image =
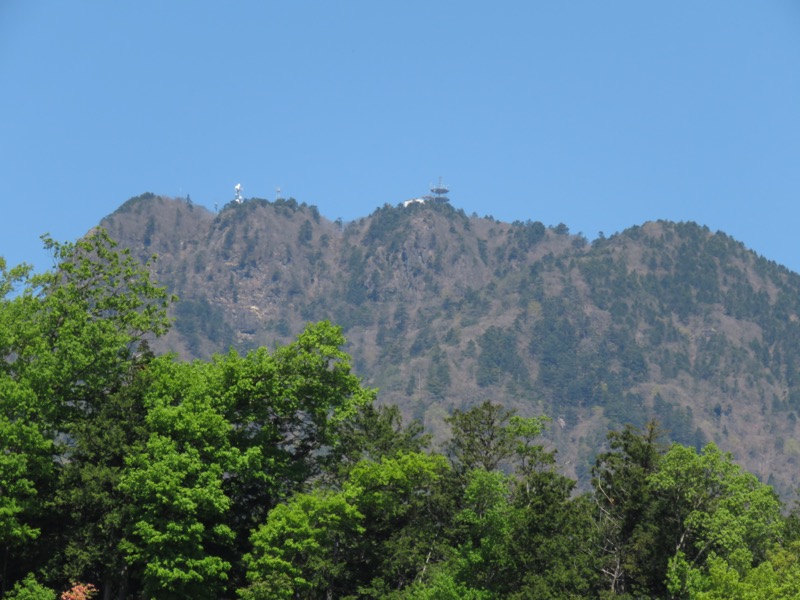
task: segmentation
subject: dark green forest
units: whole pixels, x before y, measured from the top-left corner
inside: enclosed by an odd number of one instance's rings
[[[341,328],[326,321],[310,324],[292,343],[187,362],[172,354],[154,355],[150,344],[169,330],[168,308],[177,301],[101,229],[73,244],[45,240],[57,266],[44,275],[0,262],[0,591],[6,599],[126,599],[302,599],[679,598],[726,599],[797,598],[800,594],[800,518],[771,489],[713,445],[668,443],[658,421],[615,427],[592,463],[590,490],[578,492],[575,481],[562,473],[542,436],[551,423],[547,416],[523,417],[489,397],[449,413],[446,440],[435,444],[419,423],[403,421],[399,408],[383,402],[353,374]],[[493,326],[479,340],[477,377],[488,386],[500,378],[531,386],[523,363],[509,349],[516,345],[513,329]],[[579,385],[590,364],[545,362],[540,379],[543,386]],[[557,306],[542,301],[541,338],[571,344],[573,324],[558,318]],[[433,362],[428,385],[432,394],[444,396],[451,381],[445,362]],[[619,379],[636,381],[644,367],[633,348]],[[533,226],[518,229],[519,244],[536,244],[543,232]],[[585,261],[586,277],[604,277],[604,266]],[[620,332],[615,345],[629,343]]]

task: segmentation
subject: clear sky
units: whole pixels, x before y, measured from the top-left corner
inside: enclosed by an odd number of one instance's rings
[[[337,0],[125,1],[1,0],[0,5],[0,254],[13,264],[26,261],[41,270],[50,266],[38,237],[47,231],[58,240],[74,240],[129,198],[146,191],[190,198],[212,209],[233,199],[235,183],[241,183],[246,197],[274,198],[278,185],[284,194],[317,206],[325,217],[350,220],[421,194],[442,176],[454,206],[507,221],[532,219],[552,225],[562,222],[591,239],[655,219],[692,220],[729,234],[764,256],[800,272],[800,0],[536,1]]]

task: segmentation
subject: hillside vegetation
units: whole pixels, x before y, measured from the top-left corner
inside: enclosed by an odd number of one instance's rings
[[[405,208],[386,205],[366,217],[350,223],[331,222],[314,207],[288,200],[234,202],[215,214],[183,200],[147,194],[130,200],[101,222],[111,235],[141,259],[157,254],[152,274],[182,299],[172,310],[176,326],[157,345],[157,350],[176,350],[183,358],[208,357],[214,352],[288,343],[310,322],[328,320],[343,326],[356,373],[379,390],[379,401],[399,405],[406,416],[419,419],[437,440],[447,437],[446,419],[456,408],[469,408],[490,399],[525,416],[547,414],[555,420],[546,437],[563,469],[586,487],[593,458],[604,447],[605,431],[630,423],[638,427],[655,417],[671,439],[698,448],[711,440],[789,499],[798,485],[800,445],[795,438],[800,399],[800,276],[751,252],[727,235],[693,223],[650,222],[590,243],[561,224],[549,227],[535,220],[504,223],[489,217],[469,216],[449,205],[415,204]]]
[[[666,443],[656,422],[605,432],[606,446],[593,461],[587,491],[579,492],[540,438],[552,422],[545,416],[524,416],[489,400],[445,417],[446,440],[436,444],[418,422],[404,422],[396,406],[375,403],[376,394],[354,375],[341,328],[324,321],[307,325],[295,340],[272,349],[232,350],[205,360],[183,361],[174,354],[154,355],[150,345],[169,331],[168,309],[175,301],[130,254],[99,229],[76,243],[45,242],[55,258],[54,270],[33,276],[26,266],[9,268],[0,258],[0,597],[9,600],[126,600],[313,599],[458,600],[599,598],[786,599],[800,596],[800,515],[789,511],[773,491],[711,442],[701,449]]]

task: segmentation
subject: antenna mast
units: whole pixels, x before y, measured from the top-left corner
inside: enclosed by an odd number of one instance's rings
[[[449,188],[442,182],[442,177],[440,176],[437,185],[431,185],[430,191],[433,195],[433,201],[437,203],[445,203],[449,202],[449,198],[445,195],[449,192]]]

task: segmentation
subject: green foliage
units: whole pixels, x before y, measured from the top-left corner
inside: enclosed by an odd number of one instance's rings
[[[151,369],[152,380],[145,396],[149,437],[137,450],[129,453],[119,488],[135,505],[122,546],[128,562],[141,567],[144,592],[162,597],[218,597],[230,579],[237,540],[243,541],[280,498],[296,490],[305,481],[321,471],[325,457],[321,449],[335,445],[341,424],[355,416],[361,406],[373,399],[373,392],[361,388],[358,379],[350,374],[347,355],[338,348],[344,341],[340,329],[324,323],[309,326],[295,342],[270,354],[263,348],[243,357],[232,351],[210,363],[177,363],[170,358],[154,360]]]
[[[165,313],[170,297],[152,282],[148,270],[135,262],[127,250],[117,251],[115,242],[101,229],[74,244],[61,244],[44,238],[57,266],[54,271],[30,277],[26,268],[7,270],[3,262],[0,287],[5,295],[15,285],[22,287],[21,294],[0,304],[0,444],[0,546],[7,557],[13,547],[20,562],[12,561],[8,573],[23,567],[25,558],[46,550],[33,541],[42,536],[45,543],[53,535],[40,536],[41,528],[51,525],[47,507],[52,505],[60,474],[79,469],[89,424],[101,417],[107,400],[129,384],[139,351],[144,351],[146,337],[163,334],[170,324]]]
[[[476,380],[479,386],[484,387],[498,383],[503,374],[510,374],[515,381],[526,381],[528,376],[526,367],[517,351],[517,337],[513,330],[491,326],[479,339],[480,352],[478,356],[478,366],[476,374]]]
[[[327,462],[327,470],[338,476],[347,475],[354,465],[363,460],[379,461],[383,458],[392,458],[401,453],[422,453],[430,443],[430,434],[425,434],[421,423],[415,421],[407,425],[403,424],[401,412],[397,406],[368,403],[360,406],[352,418],[342,420],[337,423],[335,441],[330,452],[330,458]]]
[[[707,576],[694,572],[688,590],[688,598],[700,600],[778,600],[800,597],[800,547],[794,542],[786,548],[776,547],[769,555],[768,559],[757,566],[747,570],[743,575],[716,554],[709,555]]]
[[[213,343],[215,347],[224,346],[227,341],[234,339],[233,330],[226,322],[224,312],[217,306],[212,306],[205,297],[197,299],[184,299],[175,305],[176,328],[185,338],[188,349],[194,356],[201,356],[206,354],[203,344],[203,340],[207,340]]]
[[[452,437],[447,444],[448,453],[457,471],[463,473],[479,468],[490,472],[507,465],[507,461],[513,457],[519,473],[524,476],[543,466],[552,464],[552,455],[543,452],[541,446],[533,443],[541,434],[548,419],[544,417],[523,418],[497,404],[487,401],[467,411],[456,409],[446,422],[450,425]]]
[[[457,532],[457,538],[462,540],[454,562],[460,579],[468,580],[481,589],[493,591],[502,586],[507,575],[506,568],[510,559],[508,555],[514,509],[511,502],[508,476],[499,471],[489,471],[479,467],[468,472],[462,498],[463,508],[455,515],[454,522]]]
[[[525,222],[517,221],[513,222],[512,238],[526,251],[546,237],[546,228],[542,223],[537,221],[533,222],[529,220]]]
[[[54,382],[37,381],[37,393],[52,393],[77,405],[81,402],[91,402],[93,392],[106,388],[124,375],[129,359],[146,335],[162,335],[170,327],[165,311],[171,299],[167,293],[152,282],[149,273],[132,258],[128,250],[117,251],[115,242],[101,229],[75,244],[60,244],[46,237],[45,243],[58,265],[57,271],[34,277],[31,281],[32,291],[23,298],[23,302],[39,302],[34,323],[40,330],[40,336],[19,347],[16,363],[50,374]]]
[[[39,413],[36,396],[27,386],[21,385],[6,375],[0,375],[0,448],[4,448],[0,455],[0,532],[0,546],[15,546],[38,536],[40,532],[29,520],[30,512],[34,509],[38,486],[52,473],[51,455],[53,444],[38,421]]]
[[[341,580],[346,574],[346,560],[359,534],[363,533],[363,517],[346,494],[336,493],[316,492],[296,495],[289,503],[277,506],[270,514],[266,523],[252,535],[253,553],[245,556],[249,586],[239,591],[240,596],[247,600],[290,598],[338,597],[347,591]]]
[[[452,432],[452,438],[448,444],[449,455],[459,471],[465,473],[476,468],[482,468],[487,471],[493,471],[504,461],[513,455],[515,447],[515,439],[507,425],[514,413],[497,404],[486,402],[465,412],[456,409],[447,420]]]
[[[418,453],[402,453],[394,457],[383,457],[380,462],[362,461],[351,471],[345,490],[349,490],[358,497],[358,502],[364,513],[384,522],[389,522],[407,514],[413,509],[410,502],[415,500],[425,503],[428,499],[419,491],[437,482],[447,470],[446,460],[441,455]]]
[[[535,443],[543,429],[545,420],[541,418],[521,418],[488,402],[465,413],[455,413],[451,423],[454,438],[450,445],[462,485],[456,505],[460,507],[453,515],[453,554],[448,563],[449,572],[468,589],[489,592],[491,597],[528,597],[557,598],[585,596],[592,586],[592,557],[590,542],[592,526],[584,500],[570,498],[574,482],[554,472],[554,456]],[[502,464],[509,469],[512,463],[515,467],[511,476],[496,469]]]
[[[326,322],[309,325],[296,341],[271,352],[264,348],[188,363],[151,354],[146,341],[166,331],[169,296],[101,231],[73,245],[47,241],[58,267],[39,277],[0,262],[0,552],[6,597],[51,597],[74,581],[92,581],[109,597],[188,598],[320,598],[559,598],[608,597],[776,598],[797,596],[800,577],[795,518],[782,518],[776,494],[711,444],[701,451],[677,444],[666,450],[655,424],[610,433],[608,449],[597,456],[590,494],[578,495],[575,482],[559,473],[554,454],[539,441],[548,419],[521,417],[497,402],[452,411],[445,456],[432,451],[420,423],[403,424],[399,407],[374,404],[376,391],[364,388],[352,371],[341,328]],[[725,239],[687,225],[670,256],[647,255],[663,273],[647,282],[617,257],[618,238],[602,239],[577,259],[546,258],[533,270],[508,271],[514,281],[449,301],[439,310],[385,306],[380,339],[395,342],[395,359],[411,344],[401,334],[416,331],[418,352],[431,361],[416,373],[415,387],[443,400],[454,386],[451,369],[459,348],[487,388],[504,384],[528,391],[527,366],[535,363],[540,377],[534,400],[565,394],[565,429],[553,437],[572,435],[583,407],[601,406],[607,420],[642,422],[645,412],[644,392],[636,389],[653,359],[638,343],[650,337],[662,343],[659,372],[723,381],[722,372],[754,358],[757,370],[777,362],[775,374],[800,381],[800,350],[763,317],[761,338],[736,349],[715,332],[688,333],[678,319],[698,320],[697,307],[724,300],[735,278],[718,263],[729,244]],[[384,276],[362,248],[352,244],[348,256],[357,278],[340,283],[362,297],[352,311],[366,310]],[[522,251],[553,237],[535,224],[519,225],[489,237],[486,249],[521,261]],[[748,311],[774,300],[789,332],[799,306],[783,273],[761,264],[758,272],[776,289],[773,300],[753,296]],[[672,407],[656,395],[654,411],[684,444],[699,445],[691,410]],[[696,283],[690,295],[663,298],[676,315],[662,318],[642,294],[663,284],[664,272]],[[504,303],[517,308],[520,317],[511,325],[467,328]],[[454,332],[444,336],[447,352],[437,345],[442,315],[461,314],[465,345]],[[307,208],[288,201],[274,206],[289,219]],[[229,220],[244,220],[259,204],[230,211]],[[597,311],[582,312],[581,293],[597,298]],[[448,217],[455,228],[457,215],[450,207],[424,207]],[[527,357],[516,350],[529,333],[536,339]],[[416,213],[388,208],[385,223]],[[789,406],[795,388],[772,405]],[[713,413],[718,421],[732,418],[722,407]],[[709,245],[709,259],[689,256]],[[646,232],[636,231],[627,239],[647,240]],[[643,330],[631,326],[644,314]]]
[[[600,556],[605,582],[610,592],[662,597],[668,593],[676,597],[747,597],[734,592],[758,564],[763,564],[781,536],[784,521],[780,514],[780,505],[772,489],[738,467],[711,443],[700,452],[675,443],[666,453],[659,442],[659,430],[652,422],[643,433],[627,426],[622,432],[610,434],[611,451],[599,456],[593,474],[602,552]],[[759,567],[761,575],[769,573],[768,567]]]
[[[249,585],[238,592],[243,598],[342,597],[358,589],[389,590],[412,582],[425,552],[429,551],[437,536],[430,523],[431,504],[438,498],[434,491],[448,471],[444,457],[415,453],[402,453],[393,458],[384,458],[377,462],[365,460],[354,466],[340,492],[317,490],[311,493],[301,493],[271,511],[265,523],[252,536],[254,551],[245,557]]]
[[[71,580],[84,579],[100,582],[109,587],[124,579],[129,567],[119,546],[126,524],[131,520],[132,508],[128,498],[119,488],[127,454],[146,440],[148,433],[144,395],[152,379],[151,354],[145,350],[132,361],[131,381],[119,391],[109,394],[92,417],[77,422],[70,433],[74,440],[70,452],[70,459],[61,469],[54,501],[57,512],[64,519],[65,539],[63,574]]]
[[[232,530],[219,522],[230,506],[230,501],[222,491],[222,466],[206,461],[195,448],[189,447],[182,450],[176,441],[154,433],[141,453],[131,457],[128,462],[128,469],[119,486],[120,490],[136,503],[137,509],[130,531],[121,545],[131,563],[143,565],[143,589],[148,595],[164,598],[215,598],[219,596],[219,584],[227,579],[231,565],[211,551],[212,544],[222,544],[232,539]]]
[[[398,600],[490,600],[495,596],[488,591],[472,588],[456,579],[456,577],[445,568],[433,568],[431,573],[424,580],[415,582],[409,587],[394,594],[385,597]]]
[[[232,352],[209,363],[179,363],[171,356],[156,358],[149,352],[146,337],[162,334],[169,324],[165,312],[170,298],[125,251],[119,252],[102,230],[73,245],[46,241],[57,262],[57,270],[30,278],[27,268],[8,269],[0,262],[0,290],[5,294],[20,286],[23,293],[0,304],[0,432],[0,550],[5,566],[1,588],[21,578],[27,565],[48,563],[48,575],[53,581],[94,580],[110,594],[140,593],[156,598],[219,597],[244,578],[237,568],[251,529],[284,498],[329,467],[328,453],[348,431],[346,427],[374,397],[350,371],[349,358],[339,347],[345,342],[340,329],[325,322],[308,326],[295,342],[269,353],[262,349],[244,357]],[[387,445],[417,448],[418,429],[403,443],[389,438]]]
[[[598,455],[592,474],[599,539],[598,563],[606,588],[613,593],[650,594],[662,596],[667,557],[672,550],[670,540],[664,537],[660,526],[662,506],[649,484],[649,477],[658,472],[665,449],[660,439],[662,434],[656,423],[652,421],[641,431],[629,425],[618,432],[609,432],[609,451]]]
[[[428,375],[426,383],[426,390],[435,398],[444,399],[451,384],[450,366],[446,354],[437,346],[431,356],[431,361],[428,370]]]
[[[33,573],[29,573],[26,577],[15,584],[12,590],[2,597],[8,600],[56,600],[57,596],[55,591],[40,584],[36,579]]]
[[[732,462],[730,455],[721,453],[714,444],[708,444],[699,455],[693,448],[675,445],[663,457],[660,471],[651,476],[651,487],[664,498],[669,508],[665,513],[665,525],[671,529],[675,553],[670,562],[667,576],[671,593],[681,593],[691,588],[693,580],[704,571],[701,560],[713,553],[741,575],[754,564],[764,560],[769,550],[780,539],[783,523],[780,513],[780,503],[771,488],[762,484],[751,474],[744,472]]]
[[[406,586],[417,578],[428,560],[441,557],[442,532],[450,506],[446,494],[449,472],[446,458],[436,454],[408,453],[392,458],[384,458],[378,463],[364,461],[354,468],[343,489],[358,498],[357,505],[369,525],[359,542],[357,557],[365,589],[372,589],[375,594]]]

